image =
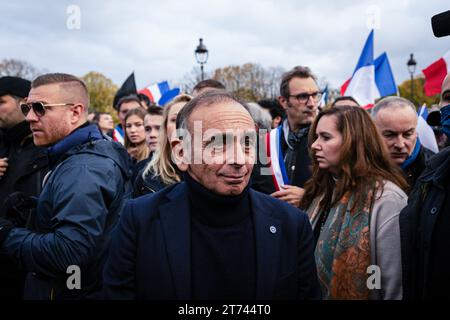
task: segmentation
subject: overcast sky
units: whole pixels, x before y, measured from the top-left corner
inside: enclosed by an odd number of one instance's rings
[[[31,1],[10,1],[0,0],[2,16],[0,20],[0,59],[8,58],[23,59],[38,68],[54,72],[66,72],[81,76],[90,71],[102,72],[119,86],[134,69],[138,88],[158,81],[167,80],[176,85],[196,65],[194,51],[200,37],[204,38],[204,42],[210,52],[209,59],[205,67],[207,71],[233,64],[241,65],[247,62],[259,63],[265,67],[278,66],[288,69],[296,65],[308,65],[318,77],[326,79],[332,87],[338,87],[352,74],[365,41],[369,33],[368,22],[375,20],[375,56],[386,50],[398,85],[409,77],[406,65],[410,53],[414,53],[419,72],[450,49],[450,38],[434,38],[429,19],[435,14],[450,9],[450,2],[446,0],[329,1],[325,0],[306,1],[296,0],[188,0],[84,1],[41,0]],[[69,29],[66,24],[77,27],[72,12],[66,13],[69,5],[77,5],[80,10],[80,29]]]

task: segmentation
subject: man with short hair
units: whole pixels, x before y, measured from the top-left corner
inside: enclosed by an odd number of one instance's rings
[[[211,90],[225,90],[225,86],[219,81],[212,79],[207,79],[199,82],[195,85],[192,91],[192,96],[194,97],[198,96],[198,95]]]
[[[280,95],[278,99],[286,114],[286,118],[277,129],[272,130],[268,139],[269,143],[267,154],[270,154],[271,169],[273,173],[273,187],[271,195],[294,206],[298,207],[301,199],[304,193],[303,187],[305,183],[311,176],[311,161],[309,156],[308,143],[308,137],[309,129],[317,114],[318,106],[321,97],[321,93],[318,87],[316,79],[308,67],[297,66],[283,75],[280,87]]]
[[[22,113],[19,106],[28,95],[30,88],[30,81],[17,77],[8,76],[0,78],[0,128],[3,138],[0,142],[0,217],[9,219],[22,226],[26,225],[32,221],[31,208],[20,205],[33,201],[31,197],[38,196],[41,191],[43,179],[48,169],[48,161],[46,149],[38,147],[34,144],[31,130]],[[0,254],[0,300],[7,298],[21,298],[23,294],[23,285],[18,267],[11,258]]]
[[[331,107],[347,106],[351,106],[360,107],[360,104],[351,96],[340,96],[335,99],[332,104]]]
[[[99,290],[102,284],[101,273],[112,234],[124,202],[131,195],[131,186],[128,180],[131,173],[131,165],[126,150],[120,145],[104,138],[96,125],[87,123],[89,100],[87,88],[81,80],[74,76],[66,74],[55,73],[39,76],[33,81],[26,103],[21,105],[21,109],[30,125],[35,145],[48,148],[49,164],[50,171],[44,179],[44,186],[38,200],[34,222],[30,228],[16,227],[5,219],[0,218],[0,251],[16,260],[27,273],[24,295],[25,299],[65,299],[89,297],[92,293]],[[74,279],[68,279],[72,274]]]
[[[415,182],[425,168],[425,163],[434,153],[421,145],[416,130],[418,118],[414,105],[408,100],[404,98],[391,96],[393,97],[387,97],[379,101],[372,109],[372,115],[393,161],[400,166],[404,173],[411,188],[413,187]]]
[[[163,115],[162,108],[158,107],[150,107],[147,111],[144,120],[144,126],[146,138],[146,142],[149,148],[152,154],[158,147],[158,142],[159,134],[163,119]]]
[[[245,105],[226,92],[217,90],[203,93],[186,104],[177,116],[178,138],[172,141],[173,159],[180,170],[184,172],[184,182],[168,187],[157,193],[140,197],[129,202],[123,212],[104,272],[104,297],[108,299],[220,299],[320,299],[321,295],[316,272],[311,226],[305,213],[283,202],[248,188],[255,156],[256,131],[255,125]]]

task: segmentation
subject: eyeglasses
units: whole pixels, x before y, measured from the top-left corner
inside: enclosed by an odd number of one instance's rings
[[[35,102],[31,103],[25,103],[20,105],[21,110],[24,116],[27,116],[31,109],[33,109],[34,113],[39,117],[43,117],[45,114],[46,109],[49,107],[64,106],[72,106],[75,104],[61,104],[63,103],[57,104],[44,104],[41,102]]]
[[[320,92],[315,92],[310,94],[306,93],[300,93],[296,95],[289,95],[289,97],[294,97],[299,103],[306,104],[309,100],[310,97],[312,97],[313,101],[317,102],[321,99],[322,93]]]

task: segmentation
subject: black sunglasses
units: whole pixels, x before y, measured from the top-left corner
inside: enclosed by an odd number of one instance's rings
[[[20,105],[21,110],[24,115],[26,117],[32,108],[34,112],[38,117],[41,117],[45,115],[45,111],[47,107],[64,106],[71,106],[75,104],[61,104],[63,103],[57,104],[44,104],[41,102],[35,102],[31,103],[25,103]]]

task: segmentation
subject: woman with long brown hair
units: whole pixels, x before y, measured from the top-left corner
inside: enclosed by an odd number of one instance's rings
[[[125,147],[130,155],[131,155],[136,163],[140,161],[148,158],[150,151],[145,139],[144,118],[145,118],[146,112],[144,108],[136,108],[128,111],[125,118]]]
[[[308,212],[313,229],[316,242],[316,249],[315,253],[319,279],[324,299],[402,299],[401,273],[401,254],[398,218],[401,210],[406,204],[407,197],[403,190],[407,188],[407,184],[400,170],[391,161],[381,137],[369,114],[360,108],[342,106],[338,108],[331,108],[319,114],[310,129],[309,140],[313,166],[312,178],[305,184],[305,193],[300,206]]]
[[[139,174],[134,184],[133,198],[144,194],[157,192],[167,186],[181,181],[181,177],[176,165],[174,165],[171,159],[171,147],[170,143],[176,130],[176,121],[178,113],[184,106],[188,102],[193,98],[186,94],[180,94],[164,107],[162,125],[160,129],[158,140],[158,146],[151,160]]]

